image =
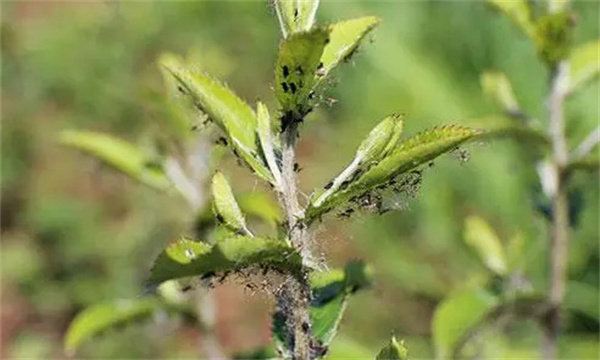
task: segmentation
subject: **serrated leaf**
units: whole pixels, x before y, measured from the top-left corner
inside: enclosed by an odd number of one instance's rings
[[[350,165],[343,170],[328,186],[328,188],[317,192],[313,195],[314,201],[312,201],[315,207],[319,207],[329,196],[339,189],[342,184],[349,181],[360,171],[364,172],[374,163],[380,160],[393,150],[396,146],[400,138],[403,126],[403,118],[398,115],[393,115],[386,118],[377,125],[360,144],[353,160]]]
[[[507,267],[504,249],[500,240],[494,231],[484,219],[474,216],[468,216],[465,221],[465,228],[464,239],[466,243],[474,249],[485,266],[498,275],[505,275],[507,271]]]
[[[218,172],[213,176],[212,183],[212,192],[214,200],[214,208],[217,216],[221,222],[222,222],[234,232],[240,232],[252,236],[246,225],[245,219],[236,201],[231,188],[228,182],[222,173]]]
[[[325,200],[320,206],[310,203],[306,213],[309,220],[314,218],[346,202],[350,199],[387,184],[397,176],[410,171],[436,158],[441,155],[454,149],[469,139],[482,134],[481,131],[460,126],[448,126],[428,130],[420,133],[398,144],[395,149],[377,164],[373,166],[357,179],[351,182],[344,188],[334,193]]]
[[[574,48],[569,55],[569,86],[567,92],[570,94],[576,91],[592,80],[597,77],[600,72],[600,41],[597,40]]]
[[[256,138],[257,122],[256,115],[250,106],[224,85],[208,75],[188,69],[174,57],[165,58],[161,64],[177,81],[180,87],[194,99],[195,104],[217,124],[224,132],[236,152],[255,172],[259,176],[270,183],[274,181],[268,169],[257,156],[258,151]]]
[[[344,61],[350,57],[357,49],[366,35],[376,27],[380,22],[379,18],[371,16],[364,17],[338,22],[330,26],[330,42],[325,46],[321,60],[322,66],[319,70],[317,82],[324,79],[330,71],[336,67],[339,63]]]
[[[283,131],[292,122],[301,120],[311,110],[312,102],[310,98],[315,82],[315,76],[325,45],[329,38],[329,31],[324,28],[316,28],[307,32],[295,33],[283,41],[280,46],[275,71],[275,94],[281,108],[282,116],[280,130]]]
[[[452,295],[441,302],[436,309],[433,320],[433,340],[437,359],[444,359],[453,357],[457,346],[474,326],[478,325],[499,303],[498,298],[482,289],[469,289]]]
[[[313,26],[316,13],[319,4],[319,0],[275,0],[274,4],[280,25],[281,30],[284,37],[288,37],[290,35],[298,32],[307,31]]]
[[[275,149],[275,143],[273,137],[273,130],[271,125],[270,116],[267,107],[261,102],[257,102],[257,117],[258,127],[257,129],[263,155],[273,177],[275,182],[274,185],[280,189],[282,182],[280,169],[276,160]]]
[[[512,86],[507,76],[503,72],[489,71],[485,71],[481,76],[480,80],[481,86],[485,94],[495,101],[507,114],[517,114],[521,111],[519,105],[514,95]]]
[[[336,269],[328,271],[315,271],[310,274],[310,280],[313,297],[310,310],[312,336],[324,347],[328,347],[336,334],[350,295],[370,285],[372,276],[370,268],[361,262],[351,262],[343,269]],[[285,343],[286,324],[284,316],[278,312],[273,316],[273,338],[279,349],[286,353],[290,345]]]
[[[513,0],[509,1],[503,0],[488,0],[489,3],[506,16],[514,23],[528,36],[532,39],[535,37],[535,25],[532,18],[530,5],[524,0]]]
[[[394,336],[392,336],[389,343],[384,347],[381,350],[376,357],[376,360],[408,360],[408,351],[402,340],[399,343]]]
[[[143,298],[120,300],[96,304],[87,308],[76,316],[69,326],[65,338],[64,343],[65,351],[72,354],[79,348],[82,343],[108,330],[137,321],[149,318],[157,311],[162,310],[170,312],[190,312],[184,307],[167,304],[154,297],[141,297]]]
[[[263,266],[275,268],[286,273],[290,273],[297,276],[300,272],[301,264],[301,257],[292,247],[281,241],[263,238],[243,236],[239,235],[218,239],[214,245],[194,241],[187,239],[181,239],[169,245],[157,258],[151,271],[148,286],[153,287],[165,281],[173,279],[196,276],[208,276],[218,273],[238,270],[252,266]]]
[[[264,220],[265,221],[274,228],[284,220],[278,203],[264,193],[260,192],[252,192],[250,193],[241,193],[236,196],[240,208],[246,216]]]
[[[105,134],[88,131],[65,130],[59,134],[59,143],[76,148],[96,157],[121,172],[150,187],[160,190],[165,190],[170,186],[170,182],[164,172],[162,165],[148,155],[141,149],[130,143],[124,140]]]

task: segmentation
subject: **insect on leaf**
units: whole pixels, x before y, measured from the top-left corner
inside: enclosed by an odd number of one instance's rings
[[[381,350],[376,357],[376,360],[408,360],[408,351],[404,344],[404,342],[402,339],[399,343],[394,336],[392,336],[389,343],[384,347]]]
[[[327,75],[333,69],[340,63],[351,57],[360,45],[365,36],[377,26],[381,20],[376,17],[369,16],[343,21],[330,25],[330,42],[325,46],[321,60],[322,66],[317,73],[318,81],[324,79]]]
[[[155,260],[150,277],[147,283],[149,287],[154,287],[167,280],[196,276],[211,276],[215,274],[238,270],[253,266],[263,266],[273,268],[299,277],[301,265],[300,255],[290,246],[283,242],[270,239],[237,235],[232,235],[218,239],[214,245],[194,241],[187,239],[181,239],[169,245]]]
[[[272,183],[274,181],[268,169],[257,156],[256,136],[257,126],[257,119],[254,110],[226,86],[206,74],[190,70],[178,61],[176,57],[163,57],[162,66],[176,79],[182,91],[192,97],[197,107],[221,128],[229,139],[233,148],[239,155],[255,172],[260,177]]]
[[[298,32],[307,31],[313,26],[316,13],[319,4],[319,0],[275,0],[274,4],[282,33],[284,37],[288,37],[290,35]]]
[[[284,131],[291,122],[298,121],[311,110],[312,102],[311,98],[315,80],[315,76],[325,45],[329,40],[329,31],[324,28],[315,28],[309,31],[293,34],[281,43],[276,64],[275,77],[275,95],[280,105],[283,116],[280,130]]]
[[[228,182],[222,173],[218,172],[213,176],[212,183],[212,191],[214,199],[214,209],[217,216],[223,223],[233,231],[243,233],[252,236],[246,225],[245,219],[236,201],[231,188]]]
[[[516,114],[520,112],[520,107],[514,95],[512,86],[508,78],[504,73],[491,71],[486,71],[481,76],[480,81],[483,91],[503,109],[508,114]]]
[[[465,223],[465,228],[464,239],[466,243],[474,249],[485,266],[498,275],[505,275],[507,271],[507,265],[503,246],[497,235],[487,222],[479,217],[471,216],[466,218]]]
[[[121,139],[105,134],[87,131],[65,130],[60,133],[59,140],[61,144],[76,148],[96,157],[119,171],[148,186],[160,190],[165,190],[170,186],[170,182],[164,172],[162,163],[155,161],[141,149],[130,143]]]
[[[473,327],[479,324],[485,317],[489,313],[499,304],[498,298],[482,289],[470,289],[455,294],[443,300],[434,313],[433,324],[433,340],[437,358],[442,359],[453,358],[459,344]]]
[[[570,94],[576,91],[592,80],[597,77],[600,72],[600,41],[597,40],[574,48],[569,57],[569,68],[570,66],[569,76],[570,80],[568,92]]]

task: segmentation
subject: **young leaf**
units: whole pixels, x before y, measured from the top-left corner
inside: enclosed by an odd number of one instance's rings
[[[454,149],[459,145],[472,138],[481,134],[481,131],[459,126],[447,126],[422,132],[398,144],[395,149],[377,164],[373,166],[357,179],[351,182],[330,196],[318,206],[311,202],[305,215],[310,220],[346,202],[350,199],[387,185],[399,175],[410,171],[428,162],[445,153]]]
[[[310,274],[310,279],[313,296],[311,303],[310,314],[312,327],[311,329],[314,339],[318,341],[320,347],[326,349],[330,344],[336,334],[350,295],[370,285],[371,281],[370,269],[361,262],[350,262],[344,270],[338,269],[322,272],[316,271]],[[285,341],[286,328],[285,315],[279,310],[273,316],[273,337],[277,346],[284,354],[290,347]]]
[[[311,31],[293,34],[281,43],[279,50],[275,73],[275,94],[281,108],[282,116],[280,130],[284,131],[290,123],[301,121],[306,114],[311,111],[311,100],[315,79],[315,75],[325,46],[329,39],[329,33],[327,29],[321,28],[316,28]]]
[[[505,275],[507,271],[507,266],[503,247],[501,242],[497,235],[484,219],[474,216],[468,216],[465,221],[465,229],[464,238],[465,242],[475,250],[486,267],[498,275]]]
[[[280,208],[277,202],[263,192],[251,192],[249,193],[245,193],[237,194],[236,197],[240,208],[243,213],[250,218],[253,217],[264,221],[274,228],[283,221],[283,216]]]
[[[455,294],[445,299],[439,304],[434,314],[433,323],[433,340],[437,359],[445,359],[454,357],[457,347],[473,327],[477,325],[499,304],[499,300],[493,295],[481,289],[470,289]]]
[[[597,40],[583,45],[581,45],[573,49],[569,57],[569,64],[570,68],[569,73],[569,87],[566,93],[571,94],[581,88],[587,83],[597,77],[600,72],[600,41]]]
[[[398,342],[393,335],[389,343],[384,347],[381,350],[376,357],[376,360],[408,360],[408,351],[404,344],[404,341]]]
[[[377,17],[370,16],[358,18],[339,22],[330,26],[330,42],[325,46],[321,60],[322,66],[319,70],[317,76],[317,83],[325,78],[329,72],[341,62],[351,57],[357,49],[366,35],[376,27],[380,21]]]
[[[535,37],[535,24],[533,23],[530,5],[526,0],[514,0],[510,1],[500,0],[488,0],[489,3],[505,15],[523,31],[526,35],[532,39]]]
[[[315,193],[315,199],[313,203],[315,207],[319,206],[345,182],[347,182],[355,176],[359,170],[363,172],[367,170],[372,164],[380,160],[396,146],[401,134],[402,129],[403,119],[397,115],[393,115],[386,118],[377,125],[361,143],[351,164],[331,182],[330,186],[322,193]]]
[[[231,188],[228,182],[222,173],[218,172],[213,176],[212,183],[212,191],[214,199],[214,206],[216,214],[220,221],[221,221],[234,232],[241,232],[247,235],[252,236],[246,225],[245,219],[235,199]]]
[[[227,87],[208,75],[189,70],[174,57],[164,57],[162,65],[177,81],[182,91],[191,96],[194,100],[196,105],[213,121],[221,128],[229,139],[234,149],[251,168],[262,178],[272,183],[274,181],[268,169],[257,156],[257,143],[256,139],[257,121],[256,115],[250,106],[241,99]]]
[[[275,147],[273,137],[273,131],[271,126],[270,117],[267,107],[261,102],[257,102],[257,114],[258,128],[257,128],[262,150],[266,163],[267,163],[275,182],[274,184],[277,188],[281,188],[282,181],[281,178],[281,172],[278,164],[277,163],[274,149]]]
[[[304,31],[308,31],[313,26],[316,13],[319,4],[319,0],[275,0],[274,4],[282,33],[285,38],[292,34]]]
[[[110,135],[87,131],[65,130],[59,134],[59,143],[76,148],[96,157],[118,170],[138,181],[146,185],[159,190],[165,190],[170,186],[170,182],[165,174],[161,164],[155,163],[144,151],[130,143]]]
[[[284,272],[299,276],[301,265],[301,257],[292,247],[281,241],[263,238],[243,236],[228,236],[219,240],[212,246],[207,244],[186,239],[179,240],[169,245],[159,256],[155,261],[147,285],[153,287],[167,280],[195,276],[210,276],[219,273],[238,270],[252,266],[263,266],[277,269]]]
[[[104,303],[100,303],[89,307],[77,315],[70,325],[65,336],[64,348],[66,352],[71,354],[75,352],[82,343],[105,331],[119,326],[151,317],[157,311],[162,310],[170,312],[183,312],[191,314],[186,307],[168,304],[154,297],[144,297],[140,298],[114,301]]]
[[[480,81],[483,91],[492,99],[509,115],[520,113],[520,107],[514,95],[511,83],[507,76],[503,72],[486,71],[481,76]]]

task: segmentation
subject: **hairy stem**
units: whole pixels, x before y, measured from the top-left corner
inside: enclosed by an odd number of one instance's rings
[[[294,170],[295,158],[295,147],[298,130],[298,122],[293,122],[282,134],[282,164],[281,168],[282,176],[281,190],[279,196],[280,202],[285,210],[289,238],[292,244],[300,253],[304,263],[310,258],[310,251],[308,245],[308,234],[303,219],[304,213],[298,201],[298,193],[296,184],[297,178]],[[285,316],[286,326],[292,347],[292,358],[296,360],[307,360],[311,358],[311,339],[309,311],[311,292],[307,274],[300,279],[290,277],[282,288],[278,298],[278,306]]]
[[[564,103],[566,84],[568,77],[568,64],[564,61],[557,64],[552,70],[550,78],[550,90],[547,102],[552,149],[551,171],[555,186],[551,195],[552,203],[552,222],[550,258],[551,270],[551,276],[550,291],[548,297],[550,308],[544,322],[544,336],[543,359],[557,359],[557,343],[561,322],[561,312],[567,279],[569,215],[567,192],[564,173],[569,158],[564,131]]]

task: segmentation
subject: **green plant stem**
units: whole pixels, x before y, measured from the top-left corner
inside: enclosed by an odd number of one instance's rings
[[[551,194],[552,202],[552,222],[550,258],[551,274],[550,290],[548,300],[550,307],[544,322],[544,332],[543,359],[557,359],[557,344],[561,321],[561,310],[564,297],[568,266],[568,244],[569,218],[565,170],[568,164],[568,151],[564,131],[564,103],[566,84],[568,77],[568,64],[562,60],[552,69],[550,77],[550,90],[547,104],[548,108],[549,122],[552,145],[551,175],[554,186]]]
[[[293,246],[301,253],[304,264],[310,257],[310,251],[308,245],[308,234],[303,219],[304,213],[298,202],[297,179],[294,169],[295,159],[295,147],[298,130],[298,121],[289,126],[282,135],[282,181],[279,199],[285,211],[288,229],[288,236]],[[311,339],[309,309],[311,292],[307,274],[300,279],[290,276],[282,288],[278,297],[279,307],[284,310],[287,328],[290,332],[289,337],[292,341],[292,359],[297,360],[307,360],[311,358]]]

